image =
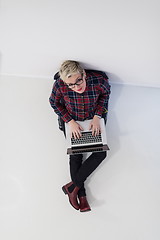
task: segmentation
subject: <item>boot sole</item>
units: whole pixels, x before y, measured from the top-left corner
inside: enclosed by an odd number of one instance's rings
[[[68,194],[64,186],[63,185],[62,190],[64,193],[64,194]]]
[[[88,209],[84,210],[80,210],[80,212],[87,212],[91,211],[91,209]]]

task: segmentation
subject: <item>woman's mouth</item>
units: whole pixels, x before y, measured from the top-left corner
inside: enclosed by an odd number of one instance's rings
[[[82,86],[81,88],[77,89],[77,91],[81,91],[82,90]]]

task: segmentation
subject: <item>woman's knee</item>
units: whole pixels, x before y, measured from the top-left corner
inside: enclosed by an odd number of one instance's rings
[[[101,153],[104,160],[107,156],[107,152],[105,151],[104,151],[102,152]]]
[[[70,162],[82,162],[83,158],[83,155],[81,154],[76,154],[74,155],[70,155]]]
[[[107,152],[105,151],[101,151],[103,152],[98,152],[94,153],[95,157],[99,160],[101,160],[101,161],[105,159],[107,155]]]

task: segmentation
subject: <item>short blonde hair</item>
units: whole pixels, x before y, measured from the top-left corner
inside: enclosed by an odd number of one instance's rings
[[[81,66],[79,62],[71,60],[67,60],[63,62],[60,68],[59,73],[61,79],[64,80],[67,78],[70,78],[72,75],[80,73],[81,74],[82,74],[84,70]]]

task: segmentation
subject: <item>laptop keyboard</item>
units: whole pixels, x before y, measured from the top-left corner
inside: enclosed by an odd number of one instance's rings
[[[74,137],[71,138],[71,144],[74,145],[81,144],[94,143],[98,143],[102,142],[101,132],[99,135],[95,136],[93,136],[91,131],[87,131],[89,132],[82,132],[82,136],[78,139],[74,139]]]

